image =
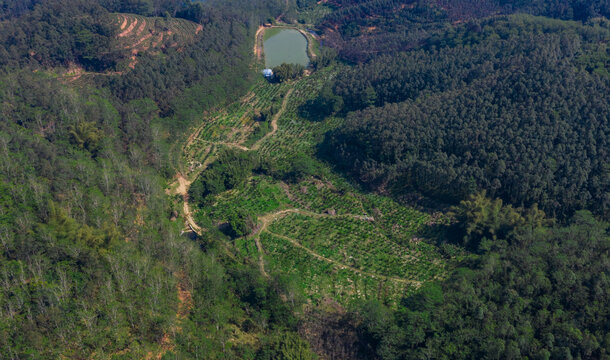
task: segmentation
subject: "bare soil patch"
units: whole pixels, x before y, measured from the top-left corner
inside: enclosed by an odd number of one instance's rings
[[[136,17],[133,22],[129,25],[129,27],[118,35],[119,38],[125,37],[129,35],[134,29],[137,25],[138,24],[138,20]]]

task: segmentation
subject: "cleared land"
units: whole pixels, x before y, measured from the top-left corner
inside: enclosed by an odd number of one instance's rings
[[[151,17],[147,17],[130,14],[117,14],[114,23],[118,28],[120,32],[117,36],[115,47],[116,51],[123,51],[128,52],[129,60],[127,66],[133,69],[137,63],[137,58],[138,54],[146,52],[155,53],[167,48],[184,46],[194,40],[195,36],[203,30],[202,26],[187,20],[181,19],[170,19]]]
[[[292,83],[271,84],[261,79],[242,100],[206,117],[189,139],[183,150],[181,176],[188,180],[174,186],[184,196],[189,184],[211,163],[220,149],[231,148],[256,152],[261,156],[271,160],[288,159],[298,153],[309,155],[319,168],[318,173],[297,183],[289,184],[261,175],[253,176],[242,186],[215,196],[202,208],[189,208],[185,196],[185,211],[188,225],[195,222],[201,224],[204,216],[212,219],[214,226],[226,222],[231,211],[238,208],[257,220],[259,224],[253,233],[230,243],[230,251],[237,257],[257,264],[264,275],[280,270],[298,277],[305,291],[314,302],[329,297],[346,304],[357,298],[376,298],[390,304],[395,303],[404,294],[415,290],[424,282],[442,278],[447,272],[447,262],[443,261],[437,248],[422,240],[430,231],[431,225],[447,220],[440,214],[427,214],[379,195],[363,193],[314,157],[316,146],[325,132],[339,125],[341,120],[336,117],[317,122],[301,118],[297,109],[306,101],[316,96],[326,81],[334,76],[334,70],[326,69]],[[261,124],[255,115],[270,108],[276,109],[267,133],[262,134],[256,130]]]
[[[119,71],[95,72],[88,72],[83,68],[73,64],[66,70],[59,71],[59,76],[67,81],[75,81],[84,76],[119,76],[130,70],[134,69],[138,62],[138,56],[143,53],[160,54],[164,49],[171,48],[179,49],[192,43],[198,34],[203,31],[203,26],[187,20],[174,18],[169,19],[128,14],[114,14],[112,22],[117,29],[117,34],[110,51],[120,53],[119,58],[124,60],[119,61]]]

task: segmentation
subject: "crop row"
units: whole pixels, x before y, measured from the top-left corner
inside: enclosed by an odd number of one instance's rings
[[[299,108],[308,100],[315,98],[320,90],[332,75],[326,71],[316,72],[310,77],[298,81],[293,84],[293,91],[291,99],[282,115],[279,119],[277,136],[270,139],[261,147],[260,152],[273,158],[286,158],[298,153],[312,153],[323,134],[338,125],[337,119],[331,119],[324,121],[313,121],[299,116]]]
[[[267,267],[272,271],[279,270],[298,276],[305,291],[313,300],[320,300],[326,297],[330,297],[344,304],[348,304],[355,299],[375,299],[392,303],[411,290],[406,284],[367,275],[340,267],[335,264],[316,258],[302,249],[294,246],[285,240],[264,232],[261,236],[261,241],[267,255],[265,258]]]
[[[361,201],[357,195],[352,192],[347,192],[335,188],[332,183],[323,181],[316,179],[308,179],[299,183],[290,186],[290,191],[293,198],[300,206],[311,211],[320,213],[327,212],[337,214],[350,214],[366,216],[367,215],[363,210]]]
[[[304,246],[322,255],[350,266],[363,270],[387,276],[394,276],[412,280],[426,280],[439,274],[443,270],[434,263],[421,259],[417,251],[400,245],[392,241],[377,228],[374,222],[341,217],[312,218],[304,215],[292,214],[274,223],[269,227],[271,232],[290,237],[298,241]]]
[[[237,209],[254,217],[264,214],[274,212],[290,203],[280,186],[271,183],[271,180],[265,177],[253,177],[242,189],[235,189],[215,196],[209,205],[205,206],[202,210],[216,220],[226,220],[229,214]]]
[[[288,87],[281,85],[271,84],[264,80],[261,80],[253,87],[248,95],[240,102],[232,103],[223,110],[212,114],[204,122],[198,136],[186,150],[187,158],[196,158],[197,154],[202,152],[197,149],[207,147],[211,142],[220,143],[240,143],[248,137],[253,128],[253,119],[255,110],[261,111],[274,105],[278,108],[282,99],[282,95],[287,91]]]

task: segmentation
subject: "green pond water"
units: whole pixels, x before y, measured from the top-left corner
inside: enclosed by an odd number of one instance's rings
[[[263,44],[264,48],[265,64],[267,68],[272,68],[283,63],[296,64],[307,66],[309,62],[309,58],[307,52],[307,40],[299,31],[292,29],[269,29],[270,35],[266,36]]]

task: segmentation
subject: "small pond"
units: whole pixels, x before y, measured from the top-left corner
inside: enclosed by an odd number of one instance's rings
[[[307,52],[307,40],[299,31],[292,29],[286,29],[272,28],[266,30],[263,42],[265,58],[265,67],[272,68],[282,64],[282,63],[299,64],[307,66],[309,62],[309,58]]]

